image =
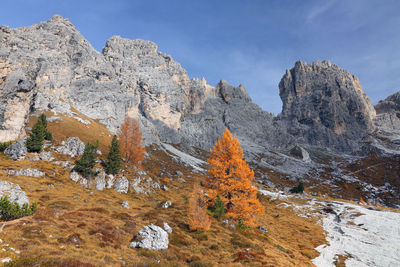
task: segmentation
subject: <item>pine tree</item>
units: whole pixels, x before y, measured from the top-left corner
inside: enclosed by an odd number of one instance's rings
[[[45,114],[43,112],[39,117],[38,123],[39,122],[41,122],[45,131],[45,140],[51,141],[53,140],[51,132],[47,130],[47,119]]]
[[[114,135],[111,144],[107,158],[105,169],[107,173],[108,174],[112,174],[114,175],[118,173],[122,162],[120,150],[120,146],[116,135]]]
[[[225,211],[225,204],[222,200],[218,194],[217,196],[214,207],[212,209],[214,217],[218,219],[224,216],[226,212]]]
[[[212,206],[216,201],[218,195],[220,195],[221,199],[225,204],[226,210],[226,216],[230,217],[236,220],[241,219],[243,223],[250,226],[254,225],[253,219],[255,214],[262,213],[264,209],[261,205],[257,198],[257,189],[251,184],[254,177],[254,173],[249,167],[247,163],[243,158],[243,151],[238,140],[234,138],[227,128],[222,136],[217,142],[210,152],[211,156],[208,160],[209,166],[208,173],[208,177],[206,177],[205,186],[208,190],[209,206]]]
[[[144,160],[146,151],[142,144],[142,134],[140,130],[138,121],[135,119],[126,117],[124,121],[119,130],[118,134],[118,138],[119,138],[122,156],[127,162],[135,165],[136,166],[140,166],[140,162]]]
[[[30,134],[26,142],[26,146],[28,151],[31,152],[40,152],[42,149],[43,144],[45,137],[45,131],[46,131],[41,120],[39,119],[34,125]]]
[[[96,162],[97,155],[96,152],[97,148],[97,144],[95,145],[92,144],[88,142],[85,147],[84,152],[81,158],[77,161],[75,166],[72,171],[75,171],[79,173],[84,177],[92,176],[96,173],[92,170]]]

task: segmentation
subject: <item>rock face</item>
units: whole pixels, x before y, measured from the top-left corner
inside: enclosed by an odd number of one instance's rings
[[[127,178],[125,177],[119,177],[121,178],[117,178],[114,184],[114,190],[120,193],[128,193],[129,186],[129,182]]]
[[[29,204],[29,200],[25,192],[21,190],[20,186],[16,184],[14,184],[10,182],[4,181],[0,181],[0,197],[7,196],[10,201],[11,202],[15,202],[19,204],[21,206],[26,203]]]
[[[24,139],[20,139],[9,146],[4,152],[5,155],[7,155],[14,160],[20,160],[24,159],[27,152],[27,149],[25,145],[26,140]]]
[[[134,238],[132,242],[130,243],[129,247],[134,248],[143,248],[155,250],[159,250],[168,249],[169,240],[168,239],[168,233],[160,227],[152,224],[143,227]]]
[[[14,139],[24,134],[24,127],[31,110],[50,110],[56,113],[63,113],[78,118],[71,108],[92,119],[98,120],[115,133],[125,116],[137,118],[142,129],[145,145],[156,142],[179,143],[209,150],[227,127],[241,143],[246,156],[263,153],[269,150],[288,150],[297,144],[329,148],[336,151],[353,151],[359,149],[359,142],[373,130],[375,111],[369,99],[364,93],[357,78],[339,67],[326,61],[309,64],[299,62],[285,74],[279,85],[283,106],[282,113],[277,117],[263,110],[252,101],[242,85],[235,87],[223,80],[215,86],[208,85],[204,79],[190,79],[185,70],[170,56],[159,51],[157,45],[150,41],[125,39],[115,35],[107,41],[101,53],[97,52],[68,19],[56,15],[47,21],[28,27],[14,29],[0,27],[0,142]],[[68,144],[59,149],[59,153],[69,153]]]
[[[360,140],[373,130],[373,120],[376,114],[369,98],[363,91],[358,78],[328,61],[317,61],[311,64],[307,64],[302,62],[297,62],[294,67],[286,72],[279,84],[280,94],[283,104],[282,112],[279,116],[285,127],[291,135],[301,138],[301,142],[312,145],[326,147],[341,151],[350,151],[357,148]]]
[[[398,144],[400,144],[400,91],[396,93],[379,102],[375,107],[377,114],[374,122],[378,129],[379,134],[394,141]]]

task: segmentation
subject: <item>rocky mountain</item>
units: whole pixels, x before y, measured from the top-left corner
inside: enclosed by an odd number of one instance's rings
[[[385,100],[381,100],[375,107],[377,114],[375,121],[378,131],[380,135],[389,139],[394,143],[400,145],[400,91],[388,97]]]
[[[311,63],[297,62],[294,67],[286,72],[279,85],[283,106],[282,113],[277,116],[263,110],[251,100],[243,86],[233,87],[223,80],[215,86],[208,85],[204,79],[190,79],[184,69],[168,55],[158,51],[157,45],[149,41],[125,39],[117,36],[108,39],[102,53],[97,52],[68,19],[55,15],[49,20],[32,26],[14,29],[4,26],[0,27],[0,141],[14,140],[24,135],[24,127],[31,112],[35,110],[48,110],[73,116],[79,113],[105,124],[114,133],[126,116],[137,117],[143,128],[146,144],[161,142],[178,143],[209,149],[227,127],[239,139],[248,155],[254,155],[271,150],[288,151],[295,145],[324,148],[339,152],[352,152],[358,150],[369,138],[375,127],[388,127],[373,121],[377,114],[368,97],[363,91],[357,77],[327,61]]]

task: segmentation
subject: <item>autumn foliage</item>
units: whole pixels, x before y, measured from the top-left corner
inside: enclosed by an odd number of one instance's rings
[[[238,140],[234,138],[227,128],[222,136],[217,142],[211,151],[211,155],[208,161],[210,166],[208,170],[208,177],[206,177],[205,186],[208,190],[208,205],[213,206],[216,201],[218,194],[225,204],[226,212],[226,216],[239,221],[239,218],[245,225],[254,226],[254,215],[262,213],[264,209],[261,205],[257,198],[257,189],[251,184],[254,177],[254,173],[249,167],[247,163],[243,158],[243,151]]]
[[[146,151],[142,144],[142,134],[140,130],[138,121],[135,119],[126,117],[124,121],[119,130],[118,134],[120,145],[122,157],[124,158],[126,162],[130,163],[136,166],[141,165],[138,163],[145,159],[145,153]]]
[[[203,190],[201,190],[199,185],[195,185],[192,193],[189,200],[188,214],[189,218],[189,226],[190,230],[195,231],[204,231],[209,230],[211,223],[208,215],[206,209],[207,206]]]

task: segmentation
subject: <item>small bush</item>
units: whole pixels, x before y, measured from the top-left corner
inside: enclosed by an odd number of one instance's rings
[[[292,193],[298,193],[302,194],[304,190],[304,187],[303,182],[299,182],[298,186],[291,188],[289,192]]]
[[[0,142],[0,152],[3,152],[10,146],[11,142]]]
[[[0,208],[1,218],[6,221],[12,220],[27,216],[33,215],[37,210],[37,202],[32,203],[31,207],[26,203],[21,207],[17,202],[12,203],[9,201],[7,196],[5,196],[0,199]]]

